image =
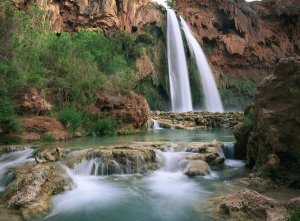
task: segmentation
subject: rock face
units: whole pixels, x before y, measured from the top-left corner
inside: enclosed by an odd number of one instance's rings
[[[42,94],[44,93],[39,91],[35,88],[27,88],[29,89],[25,89],[22,93],[21,98],[18,99],[19,102],[18,109],[19,114],[23,115],[34,114],[38,115],[42,115],[49,112],[52,108],[52,104],[48,101],[45,99],[45,95]]]
[[[143,96],[130,92],[126,93],[115,95],[106,94],[102,93],[97,95],[96,103],[92,111],[93,114],[100,114],[106,111],[108,111],[111,117],[117,120],[121,120],[121,125],[118,125],[118,133],[123,134],[121,133],[125,133],[129,129],[138,130],[145,126],[149,118],[150,114],[150,109],[148,105],[147,101]]]
[[[299,54],[299,42],[300,34],[297,30],[300,28],[300,13],[299,2],[295,0],[281,1],[283,0],[259,1],[248,3],[244,1],[236,0],[229,1],[221,0],[177,0],[177,10],[188,22],[201,43],[203,43],[206,53],[214,69],[216,75],[220,80],[227,75],[244,79],[252,79],[257,81],[267,74],[274,64],[281,58]]]
[[[38,164],[31,163],[18,167],[13,170],[15,176],[15,180],[10,184],[8,186],[4,193],[4,197],[6,200],[9,207],[12,208],[18,209],[25,220],[30,220],[38,218],[47,213],[51,206],[50,203],[51,196],[58,193],[70,188],[71,180],[66,176],[65,176],[63,171],[58,164],[49,163],[47,164]]]
[[[275,200],[266,197],[252,190],[246,189],[237,192],[229,195],[220,200],[217,211],[220,215],[225,215],[240,221],[252,220],[253,221],[288,221],[290,218],[288,211],[284,206]]]
[[[49,136],[57,140],[63,140],[71,138],[71,135],[63,125],[62,123],[56,120],[49,117],[43,116],[29,116],[25,117],[25,116],[21,118],[21,122],[23,130],[22,136],[20,137],[26,141],[34,141],[39,140],[44,137]]]
[[[300,58],[287,58],[281,60],[275,68],[274,73],[266,78],[258,89],[253,105],[249,107],[245,113],[246,121],[235,134],[238,142],[237,144],[239,148],[242,148],[242,152],[246,152],[246,165],[251,168],[256,167],[256,169],[263,169],[265,173],[270,173],[283,171],[288,172],[297,172],[299,169],[300,145],[300,120],[299,116],[300,104]]]
[[[78,31],[82,29],[99,30],[106,32],[116,29],[122,30],[129,33],[139,32],[145,24],[158,23],[162,22],[161,16],[162,16],[160,7],[149,3],[149,0],[139,0],[141,1],[133,0],[105,0],[101,1],[93,0],[78,0],[48,1],[41,1],[39,0],[35,3],[40,7],[46,10],[47,14],[47,18],[50,22],[52,31],[59,33],[63,31]],[[19,8],[26,8],[31,2],[30,0],[12,0]]]
[[[165,128],[185,129],[190,130],[195,130],[211,128],[233,128],[239,124],[242,120],[243,113],[239,112],[212,113],[210,112],[196,112],[180,113],[170,112],[152,111],[151,114],[151,118],[159,123],[160,127]]]

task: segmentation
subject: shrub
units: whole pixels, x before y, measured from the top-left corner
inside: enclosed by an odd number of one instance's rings
[[[52,142],[56,141],[55,137],[51,134],[45,134],[41,136],[40,140],[44,142]]]
[[[300,221],[300,211],[292,211],[290,212],[291,214],[291,221]]]
[[[81,115],[74,106],[70,107],[67,107],[62,110],[59,114],[59,120],[67,127],[70,132],[75,133],[77,130],[81,125],[82,120],[81,119]]]
[[[0,97],[0,126],[4,133],[8,133],[15,132],[19,133],[22,131],[21,128],[21,124],[17,115],[15,114],[14,109],[14,103],[10,99],[6,97],[2,97],[1,99]]]
[[[104,117],[102,118],[97,118],[94,124],[94,132],[97,136],[104,137],[115,136],[116,134],[116,126],[115,124],[110,117]]]

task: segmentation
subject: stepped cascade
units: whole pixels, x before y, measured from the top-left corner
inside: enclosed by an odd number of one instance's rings
[[[176,112],[187,112],[193,110],[191,93],[189,81],[188,70],[184,48],[181,32],[179,24],[177,17],[175,13],[172,9],[167,9],[167,35],[168,57],[169,78],[170,86],[170,90],[172,106],[172,110]]]
[[[192,55],[194,60],[196,61],[199,77],[200,78],[203,91],[204,95],[205,110],[212,112],[222,112],[224,111],[222,103],[213,74],[209,65],[206,57],[200,45],[193,34],[188,25],[182,17],[180,17],[182,28],[183,30],[188,43],[189,49]]]

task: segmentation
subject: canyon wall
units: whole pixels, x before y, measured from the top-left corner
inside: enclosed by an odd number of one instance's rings
[[[276,0],[268,0],[248,3],[242,0],[177,0],[177,11],[187,20],[203,47],[212,66],[224,101],[230,97],[228,90],[235,94],[235,96],[242,95],[246,97],[252,98],[256,89],[255,84],[258,84],[267,75],[274,65],[281,58],[298,55],[300,54],[300,10],[299,1],[293,0],[286,1]]]
[[[241,155],[246,156],[246,165],[250,168],[255,168],[258,173],[263,176],[271,176],[283,178],[286,181],[294,181],[288,178],[298,179],[297,184],[299,189],[300,151],[300,139],[299,135],[300,131],[300,121],[299,117],[300,103],[299,97],[300,93],[300,57],[288,58],[281,59],[277,65],[273,74],[265,78],[259,87],[255,97],[254,103],[246,109],[243,125],[235,131],[235,136],[237,140],[237,147]]]

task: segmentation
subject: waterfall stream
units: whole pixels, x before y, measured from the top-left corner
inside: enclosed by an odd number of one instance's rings
[[[200,45],[197,41],[189,27],[185,21],[181,16],[180,18],[182,27],[186,37],[188,43],[189,49],[197,65],[199,77],[201,81],[202,88],[203,88],[205,108],[206,111],[215,112],[222,112],[224,111],[222,103],[217,87],[213,74],[209,65],[206,57]]]
[[[32,154],[33,150],[31,149],[24,149],[26,150],[12,152],[8,153],[5,153],[0,156],[0,192],[4,190],[7,185],[12,181],[13,177],[13,174],[8,170],[22,164],[33,159],[28,159],[28,157]]]
[[[187,112],[193,110],[191,92],[189,80],[188,70],[182,37],[179,23],[177,17],[175,13],[172,9],[167,9],[167,36],[168,58],[169,78],[170,86],[170,90],[172,106],[172,110],[176,112]]]

